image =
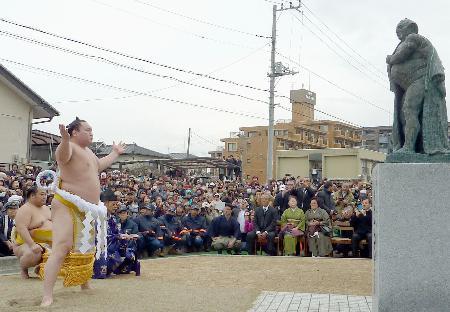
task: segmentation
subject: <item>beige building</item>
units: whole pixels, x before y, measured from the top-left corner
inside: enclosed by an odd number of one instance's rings
[[[372,175],[372,171],[375,165],[385,161],[386,157],[384,153],[368,150],[361,148],[327,148],[325,149],[287,150],[281,150],[277,151],[275,158],[277,170],[276,175],[278,179],[282,178],[287,174],[294,176],[309,177],[321,179],[325,177],[332,180],[348,180],[360,178],[370,182]]]
[[[314,107],[316,103],[316,93],[302,89],[300,90],[292,90],[290,94],[292,106],[292,120],[278,120],[274,126],[274,156],[277,150],[290,150],[336,148],[351,148],[361,146],[360,128],[343,122],[327,120],[314,120]],[[232,132],[229,137],[220,140],[225,143],[223,154],[227,158],[229,155],[238,156],[242,159],[242,168],[243,178],[249,179],[256,175],[260,181],[265,181],[267,175],[266,170],[268,138],[268,126],[255,126],[251,127],[241,127],[239,132]],[[273,175],[275,178],[277,170],[277,165],[274,158]]]
[[[38,95],[9,71],[0,64],[0,140],[1,144],[0,153],[0,165],[5,166],[12,163],[25,163],[29,161],[31,156],[31,136],[33,124],[51,121],[53,117],[59,115],[58,111]]]

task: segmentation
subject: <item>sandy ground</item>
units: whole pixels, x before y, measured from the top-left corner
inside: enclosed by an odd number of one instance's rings
[[[248,310],[261,291],[282,291],[345,294],[358,295],[372,295],[372,264],[371,260],[353,259],[326,259],[290,257],[240,256],[190,256],[142,261],[142,274],[139,278],[132,275],[117,276],[110,279],[92,281],[93,290],[81,291],[77,288],[63,288],[59,279],[55,288],[55,301],[51,309],[42,309],[38,307],[43,283],[36,278],[28,280],[22,280],[19,275],[0,276],[0,311],[75,311],[80,312],[103,311],[231,311],[235,312]]]

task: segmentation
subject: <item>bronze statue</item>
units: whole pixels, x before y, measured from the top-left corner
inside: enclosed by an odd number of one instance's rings
[[[400,41],[393,54],[387,56],[388,72],[391,88],[395,95],[394,106],[394,117],[392,139],[393,154],[389,155],[387,161],[400,162],[413,162],[417,160],[434,162],[433,157],[437,154],[439,159],[450,159],[443,155],[448,155],[448,124],[445,98],[446,94],[444,69],[435,49],[428,39],[418,34],[418,27],[416,23],[408,19],[403,19],[397,26],[396,32]]]

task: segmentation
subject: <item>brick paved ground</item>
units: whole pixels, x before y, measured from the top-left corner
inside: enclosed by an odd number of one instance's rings
[[[295,311],[302,312],[372,312],[372,298],[368,296],[356,296],[346,295],[324,294],[300,293],[288,292],[263,291],[254,303],[254,307],[248,311],[251,312],[291,312]]]

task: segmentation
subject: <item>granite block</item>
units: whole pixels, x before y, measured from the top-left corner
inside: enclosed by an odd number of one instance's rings
[[[373,311],[378,312],[450,312],[450,262],[449,258],[450,246],[450,164],[392,163],[378,164],[374,170],[374,199],[373,232],[374,281]]]

